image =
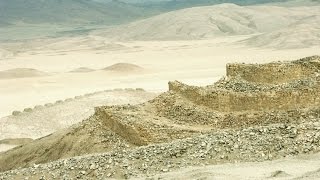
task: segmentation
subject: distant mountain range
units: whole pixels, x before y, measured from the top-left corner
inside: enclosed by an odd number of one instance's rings
[[[285,0],[225,0],[155,0],[95,0],[0,0],[0,28],[5,25],[20,23],[34,24],[41,23],[53,23],[62,24],[66,23],[68,24],[72,23],[79,24],[94,24],[113,25],[120,24],[147,17],[160,14],[164,12],[190,7],[197,6],[210,5],[224,3],[233,3],[243,5],[272,2],[280,2]]]
[[[148,16],[153,15],[152,11],[147,10],[142,7],[134,6],[129,4],[116,1],[105,3],[101,3],[90,0],[0,0],[0,25],[6,23],[12,24],[23,23],[31,24],[46,23],[68,24],[72,23],[79,24],[102,24],[109,25],[120,24]]]
[[[167,0],[153,1],[137,0],[133,2],[137,2],[135,3],[130,2],[130,0],[120,0],[127,3],[134,4],[136,4],[136,6],[147,8],[155,9],[163,11],[169,11],[176,10],[193,7],[198,6],[207,6],[226,3],[230,3],[240,5],[249,5],[260,4],[276,2],[285,2],[290,0]]]
[[[149,18],[118,26],[110,27],[97,31],[93,31],[92,34],[104,37],[114,41],[143,41],[147,40],[156,41],[163,40],[167,41],[176,40],[189,40],[210,39],[220,37],[243,35],[250,35],[254,36],[238,43],[257,47],[284,48],[302,48],[316,46],[320,45],[320,6],[298,6],[292,7],[267,5],[247,6],[241,6],[227,3],[212,6],[196,7],[173,11]]]
[[[97,2],[93,0],[0,0],[0,41],[22,40],[46,37],[75,36],[85,34],[91,30],[103,26],[122,24],[154,15],[159,14],[159,12],[117,1],[105,2],[106,3]]]
[[[239,5],[250,5],[275,2],[273,3],[283,2],[289,0],[0,0],[0,34],[6,34],[1,36],[0,41],[30,39],[42,37],[47,37],[74,36],[88,34],[90,31],[108,26],[124,24],[162,14],[170,11],[199,6],[205,6],[226,3],[233,3]],[[320,0],[307,0],[317,2]],[[304,1],[302,0],[294,0],[297,1]]]

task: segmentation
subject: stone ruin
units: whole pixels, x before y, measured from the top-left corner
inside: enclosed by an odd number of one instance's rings
[[[272,63],[259,65],[251,64],[227,64],[227,77],[212,86],[202,87],[188,86],[178,82],[169,82],[169,90],[179,94],[191,101],[197,104],[222,112],[249,111],[287,110],[312,106],[320,103],[320,73],[320,58],[316,56],[307,58],[291,62],[277,63]]]
[[[187,137],[197,133],[201,133],[217,129],[247,127],[255,125],[264,125],[283,122],[294,123],[298,123],[306,118],[320,116],[320,56],[314,56],[290,62],[279,62],[264,64],[227,64],[227,76],[214,84],[204,87],[190,86],[177,81],[169,82],[169,91],[146,103],[135,106],[108,106],[95,108],[96,116],[102,119],[105,124],[110,127],[113,131],[134,144],[142,145],[159,142],[166,142],[174,139]]]
[[[319,56],[313,56],[305,58],[299,60],[287,62],[276,62],[265,64],[227,64],[226,71],[227,77],[235,77],[239,76],[244,80],[254,83],[271,84],[279,84],[291,82],[291,81],[304,79],[314,75],[319,72],[320,67],[320,63]]]
[[[102,152],[122,152],[123,148],[134,149],[134,147],[163,143],[171,143],[197,138],[200,143],[201,137],[206,135],[220,140],[225,138],[226,132],[234,133],[232,137],[232,142],[239,141],[239,135],[249,133],[244,139],[250,136],[248,143],[255,143],[255,148],[266,148],[275,147],[280,143],[279,136],[283,136],[281,143],[287,145],[288,151],[282,152],[286,154],[292,149],[295,153],[302,152],[317,151],[320,134],[311,126],[304,126],[310,123],[317,122],[320,117],[320,85],[320,56],[314,56],[295,61],[282,63],[256,64],[227,64],[227,76],[212,85],[204,87],[190,86],[177,81],[169,82],[169,91],[161,94],[154,99],[139,105],[103,106],[95,108],[95,114],[81,123],[70,128],[64,132],[59,132],[47,137],[42,138],[26,145],[7,152],[0,157],[0,172],[21,167],[28,167],[34,164],[43,163],[69,157]],[[261,139],[250,140],[252,134],[260,134],[260,138],[266,137],[264,142],[273,139],[272,144],[259,144]],[[307,132],[318,134],[316,138],[311,139]],[[217,139],[211,142],[224,148],[225,144],[219,144]],[[278,131],[283,133],[276,135],[268,132]],[[221,134],[217,137],[211,133]],[[240,154],[235,149],[234,154]],[[294,145],[299,141],[299,146]],[[42,156],[33,155],[38,153]],[[301,124],[304,127],[298,128]],[[242,146],[247,147],[247,143]],[[305,145],[309,143],[310,147]]]

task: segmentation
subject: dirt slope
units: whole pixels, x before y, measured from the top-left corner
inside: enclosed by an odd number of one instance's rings
[[[33,108],[25,108],[24,111],[13,111],[13,115],[0,118],[0,151],[4,151],[18,145],[25,144],[24,139],[37,139],[62,129],[67,128],[74,124],[76,124],[94,114],[94,107],[107,104],[111,105],[132,103],[135,104],[144,102],[155,97],[158,94],[144,91],[141,89],[136,90],[134,89],[129,90],[120,89],[118,90],[109,90],[86,94],[81,96],[77,96],[73,98],[68,98],[63,101],[59,100],[54,103],[48,103],[44,105],[38,105]]]

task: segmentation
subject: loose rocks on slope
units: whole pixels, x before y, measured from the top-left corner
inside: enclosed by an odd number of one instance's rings
[[[3,173],[3,177],[33,176],[37,178],[44,174],[47,178],[59,177],[63,175],[70,178],[102,178],[109,177],[122,178],[135,176],[141,174],[150,174],[169,171],[182,167],[193,165],[201,165],[245,161],[261,161],[279,158],[285,156],[318,151],[320,136],[318,132],[320,128],[319,87],[319,57],[315,56],[290,63],[263,65],[252,65],[238,69],[238,75],[230,75],[218,82],[212,86],[202,87],[189,86],[178,82],[169,83],[169,91],[148,102],[138,105],[109,106],[95,107],[95,115],[74,127],[62,132],[38,140],[0,155],[1,171],[24,167],[30,167],[26,169],[19,169]],[[245,77],[241,72],[254,73],[249,71],[258,68],[261,74],[268,75],[275,72],[280,67],[284,68],[282,72],[291,74],[301,67],[303,63],[300,74],[291,79],[286,76],[281,80],[279,75],[275,82],[258,82]],[[108,152],[110,153],[71,158],[68,157],[101,152]],[[32,167],[33,163],[45,163],[51,160],[59,161]],[[40,153],[34,148],[47,147]],[[57,156],[51,156],[57,152],[62,152]],[[64,160],[59,160],[61,158],[70,158]]]

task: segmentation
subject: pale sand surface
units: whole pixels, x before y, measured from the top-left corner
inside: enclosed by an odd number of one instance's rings
[[[154,93],[151,93],[143,91],[131,90],[118,90],[116,91],[99,92],[91,95],[86,95],[79,98],[69,99],[66,101],[53,103],[49,107],[43,106],[33,109],[32,112],[23,112],[22,114],[14,116],[7,116],[0,119],[0,140],[16,138],[30,138],[34,139],[42,137],[61,129],[66,128],[91,116],[94,112],[94,107],[98,106],[124,104],[136,104],[144,102],[153,98],[158,94]],[[0,146],[0,152],[2,147]],[[3,148],[9,148],[8,146]]]
[[[9,150],[17,146],[18,145],[10,145],[4,144],[0,144],[0,152],[8,151]]]
[[[183,169],[173,172],[161,174],[153,176],[154,179],[173,179],[177,180],[192,179],[209,179],[222,180],[227,179],[240,180],[258,180],[267,179],[278,180],[301,179],[313,179],[315,180],[320,178],[320,154],[307,155],[303,155],[296,157],[289,157],[273,161],[257,162],[229,164],[215,165],[206,166],[202,167],[192,167]],[[145,178],[136,178],[139,179],[146,179]]]
[[[247,37],[248,36],[240,36],[236,37],[220,38],[210,40],[188,41],[158,41],[118,43],[127,48],[116,50],[111,49],[99,50],[88,48],[84,50],[72,51],[65,50],[65,54],[61,54],[58,50],[47,45],[45,50],[39,48],[35,50],[37,53],[26,50],[9,59],[2,58],[0,62],[0,70],[4,70],[23,67],[51,73],[51,76],[30,78],[10,79],[4,79],[0,80],[0,117],[8,115],[15,110],[22,110],[27,107],[32,107],[39,104],[44,104],[50,102],[100,90],[117,88],[138,87],[145,88],[146,90],[159,92],[167,90],[167,82],[171,80],[179,80],[188,84],[203,85],[211,84],[225,74],[225,67],[226,63],[235,62],[257,63],[281,60],[290,60],[318,54],[318,47],[304,49],[282,50],[262,49],[246,48],[239,45],[230,45],[234,42]],[[146,69],[146,72],[137,73],[119,74],[103,71],[97,71],[85,73],[66,73],[77,68],[84,67],[95,69],[101,69],[120,62],[134,64]],[[94,37],[99,40],[100,37]]]

